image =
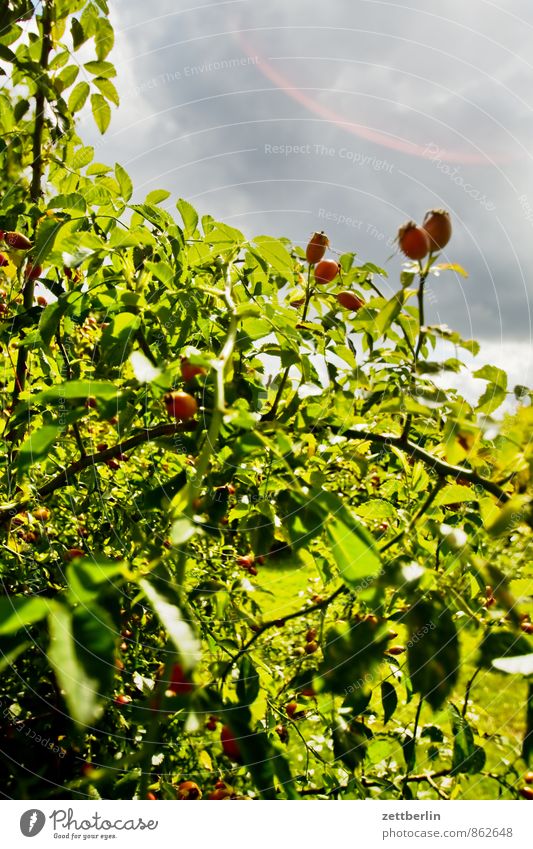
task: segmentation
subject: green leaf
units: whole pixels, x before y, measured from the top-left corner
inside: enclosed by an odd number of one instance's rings
[[[27,438],[21,447],[17,459],[17,466],[18,474],[21,475],[27,471],[30,467],[44,459],[52,448],[62,430],[62,426],[54,425],[47,425],[31,433]]]
[[[527,519],[530,508],[530,498],[527,494],[513,495],[498,512],[496,516],[490,523],[487,528],[488,533],[494,537],[503,535],[520,524],[524,523]]]
[[[530,766],[533,759],[533,683],[530,683],[528,687],[528,691],[526,707],[526,726],[522,748],[522,756],[527,765]]]
[[[198,215],[192,204],[181,198],[177,201],[176,206],[182,218],[184,225],[184,231],[186,238],[192,237],[197,229],[198,221]]]
[[[90,92],[90,85],[84,81],[80,81],[75,87],[69,95],[68,104],[68,108],[71,113],[74,113],[82,109],[86,102]]]
[[[20,630],[44,619],[49,614],[51,601],[48,599],[37,596],[32,597],[20,596],[4,596],[0,598],[0,635],[14,635]]]
[[[495,384],[489,383],[485,391],[479,399],[476,408],[477,411],[482,412],[488,415],[497,410],[506,399],[507,395],[506,389]]]
[[[112,27],[106,17],[99,17],[98,19],[95,37],[95,47],[98,60],[104,60],[111,50],[114,44],[114,32]]]
[[[103,78],[107,78],[116,76],[116,69],[112,63],[103,61],[90,61],[84,64],[84,68],[92,74]]]
[[[377,338],[385,334],[386,331],[400,314],[407,296],[405,288],[396,293],[392,297],[382,308],[376,317],[374,322],[373,329],[376,333]]]
[[[37,231],[37,235],[33,250],[33,262],[43,263],[46,258],[53,250],[55,241],[60,231],[63,226],[64,222],[46,218],[39,225]]]
[[[178,546],[187,543],[198,531],[198,529],[192,521],[186,517],[182,517],[174,522],[171,529],[170,538],[173,544]]]
[[[396,710],[398,703],[398,697],[394,685],[385,680],[381,685],[381,697],[384,716],[384,724],[386,724],[391,718]]]
[[[372,537],[352,516],[347,521],[337,516],[331,516],[326,525],[326,536],[329,542],[331,552],[335,559],[342,579],[351,589],[359,589],[381,572],[381,562]]]
[[[101,134],[104,134],[108,127],[111,119],[111,110],[107,102],[101,94],[91,94],[91,103],[93,116],[96,124]]]
[[[15,636],[14,635],[7,637],[0,637],[0,674],[11,667],[16,658],[30,647],[32,643],[24,638],[24,635]]]
[[[168,191],[160,189],[156,189],[148,193],[146,197],[146,202],[150,204],[158,204],[164,201],[172,194]]]
[[[354,770],[364,762],[368,740],[373,736],[371,731],[362,723],[358,721],[346,722],[343,717],[339,716],[336,719],[336,724],[332,731],[333,745],[333,751],[335,759],[341,761],[348,769]]]
[[[76,18],[72,18],[71,23],[71,34],[72,36],[74,49],[77,50],[84,42],[88,38],[85,34],[82,26]]]
[[[294,268],[294,262],[290,254],[282,242],[277,239],[266,236],[259,236],[254,239],[257,250],[251,252],[257,254],[280,274],[285,277],[292,277]]]
[[[169,505],[174,496],[184,488],[187,481],[186,472],[182,470],[173,477],[164,483],[152,489],[146,490],[137,502],[138,509],[143,510],[166,509]],[[183,504],[177,506],[183,509],[188,502],[188,498],[184,498]]]
[[[135,335],[140,326],[141,322],[140,316],[127,312],[117,314],[102,334],[100,343],[102,354],[102,367],[106,368],[120,365],[128,359],[133,344],[135,340]]]
[[[451,504],[468,502],[473,501],[477,501],[479,496],[476,493],[471,487],[456,484],[452,484],[443,488],[439,493],[435,499],[434,504],[438,506],[442,506]]]
[[[35,395],[33,399],[33,403],[40,403],[65,399],[66,400],[86,400],[91,397],[105,401],[115,398],[120,394],[120,389],[111,382],[99,381],[81,381],[67,381],[63,383],[57,384]]]
[[[89,604],[102,593],[106,586],[116,590],[123,582],[126,574],[125,564],[121,561],[114,561],[104,558],[93,557],[77,559],[70,563],[66,570],[69,593],[74,603],[85,605]]]
[[[117,106],[120,104],[120,99],[116,87],[110,80],[105,78],[95,77],[92,81],[93,85],[97,87],[106,100]]]
[[[91,146],[83,146],[75,151],[72,161],[72,167],[74,170],[78,170],[86,166],[93,160],[94,154],[94,148]]]
[[[474,742],[474,736],[469,724],[454,705],[451,702],[449,708],[454,739],[452,766],[451,774],[456,775],[460,773],[473,774],[479,773],[485,767],[486,755],[484,750]]]
[[[241,705],[249,706],[255,701],[259,693],[260,685],[259,676],[252,662],[246,654],[242,659],[239,666],[239,676],[236,683],[236,688],[237,696]]]
[[[473,377],[485,380],[505,390],[507,389],[507,384],[508,380],[506,372],[501,369],[491,365],[486,365],[473,373]]]
[[[373,498],[362,504],[358,505],[356,509],[359,516],[360,516],[366,520],[380,520],[387,519],[394,520],[397,514],[394,506],[389,502],[383,499],[377,498]]]
[[[62,92],[73,84],[79,73],[79,68],[73,65],[69,65],[58,74],[55,80],[55,86],[58,91]]]
[[[531,645],[528,639],[523,634],[517,635],[512,631],[505,629],[492,629],[486,632],[479,646],[479,656],[478,665],[485,668],[490,668],[494,660],[530,654],[531,649]]]
[[[142,578],[139,582],[140,587],[168,634],[180,656],[184,671],[192,669],[201,658],[201,646],[188,622],[184,618],[178,606],[170,600],[146,580]]]
[[[411,733],[407,732],[404,736],[401,743],[403,753],[407,771],[413,770],[416,764],[416,741]]]
[[[328,629],[326,633],[323,648],[324,659],[318,670],[319,677],[318,686],[322,686],[331,692],[344,695],[365,690],[371,683],[375,667],[384,660],[384,653],[389,639],[388,629],[384,624],[367,619],[356,621],[342,622]]]
[[[441,706],[457,681],[459,665],[459,646],[456,627],[450,612],[439,598],[432,600],[418,600],[408,612],[405,619],[409,629],[409,637],[407,655],[410,678],[413,691],[420,693],[435,711]]]
[[[115,628],[108,613],[94,604],[90,607],[79,607],[73,610],[56,603],[49,617],[50,644],[48,651],[48,659],[54,671],[61,691],[71,716],[76,723],[82,726],[93,725],[103,713],[106,698],[111,691],[114,676]]]
[[[115,163],[115,175],[120,188],[122,198],[127,202],[131,198],[133,191],[133,185],[129,176],[123,167],[119,163]]]

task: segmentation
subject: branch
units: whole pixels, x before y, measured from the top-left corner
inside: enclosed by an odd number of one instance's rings
[[[465,467],[452,465],[441,459],[436,457],[425,449],[418,445],[400,436],[386,435],[358,429],[342,430],[333,426],[329,426],[332,431],[346,437],[347,439],[371,441],[390,446],[395,446],[409,453],[414,457],[421,460],[440,476],[445,477],[451,477],[456,480],[463,479],[474,485],[478,485],[497,498],[500,502],[505,503],[512,497],[496,483],[480,475],[473,470]]]
[[[338,587],[331,595],[312,605],[301,609],[285,616],[265,622],[257,628],[249,639],[235,655],[231,659],[228,663],[222,675],[223,680],[232,667],[265,632],[274,627],[283,627],[287,622],[300,617],[305,616],[315,611],[324,609],[332,603],[335,599],[348,590],[347,586],[343,584]]]
[[[186,423],[166,424],[160,424],[137,433],[124,441],[104,450],[85,456],[72,463],[55,477],[37,489],[33,497],[22,501],[0,507],[0,522],[26,510],[36,498],[42,499],[72,482],[72,478],[90,466],[105,462],[141,444],[146,443],[163,436],[171,436],[177,433],[191,430],[191,422]]]

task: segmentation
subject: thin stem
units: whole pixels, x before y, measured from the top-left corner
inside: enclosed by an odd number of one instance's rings
[[[287,366],[282,375],[271,409],[261,417],[261,421],[271,421],[275,418],[289,375],[291,366]],[[309,265],[303,310],[301,320],[305,322],[312,294],[311,276],[312,266]]]
[[[42,148],[45,119],[45,91],[42,85],[37,84],[37,91],[35,97],[35,119],[32,144],[32,152],[33,160],[31,165],[32,175],[30,190],[30,196],[33,203],[38,203],[41,196],[42,186],[41,188],[43,169]],[[51,33],[52,29],[52,22],[53,0],[44,0],[41,18],[42,36],[40,63],[43,74],[47,73],[52,45]],[[18,352],[12,401],[12,407],[15,407],[21,394],[24,390],[26,381],[28,350],[27,346],[20,346]],[[35,285],[35,281],[28,275],[23,288],[23,305],[25,310],[29,310],[33,305]]]
[[[380,548],[380,553],[384,552],[402,539],[406,534],[410,533],[416,523],[429,508],[433,502],[444,483],[443,477],[439,477],[436,483],[419,509],[413,516],[404,530],[403,530],[392,539],[387,542],[384,546]]]
[[[235,310],[235,305],[231,291],[230,278],[231,266],[228,266],[227,283],[224,297],[230,311],[230,323],[225,342],[217,360],[213,367],[215,373],[214,388],[214,407],[209,428],[196,464],[196,472],[189,489],[188,505],[184,515],[193,516],[193,506],[200,493],[211,458],[218,441],[225,411],[225,397],[224,374],[234,350],[239,320]],[[176,570],[176,579],[179,586],[183,585],[185,575],[186,553],[186,544],[180,548]]]
[[[450,477],[456,480],[463,479],[474,485],[478,485],[497,498],[500,502],[505,503],[512,497],[496,483],[478,474],[474,470],[460,466],[452,465],[433,455],[428,451],[410,440],[406,440],[401,436],[389,435],[375,433],[361,429],[353,430],[344,430],[331,425],[329,427],[332,432],[339,433],[348,439],[371,441],[390,446],[395,446],[405,451],[409,454],[425,463],[431,470],[444,477]]]
[[[73,477],[93,465],[105,462],[141,444],[149,442],[159,437],[170,436],[190,429],[186,423],[175,423],[158,425],[139,432],[126,440],[106,449],[83,457],[72,463],[55,477],[42,486],[36,489],[33,497],[0,507],[0,522],[26,510],[32,503],[34,499],[41,499],[51,494],[57,490],[73,482]]]
[[[60,328],[58,327],[56,338],[57,344],[65,365],[66,376],[68,380],[72,380],[72,371],[67,351],[63,343]],[[72,427],[77,445],[80,452],[81,458],[85,457],[87,453],[85,449],[77,422],[73,422]]]
[[[312,605],[301,609],[285,616],[274,620],[270,620],[257,627],[257,629],[249,639],[235,655],[231,659],[228,663],[222,675],[223,680],[234,665],[265,632],[274,627],[282,627],[288,622],[292,620],[326,608],[337,598],[342,594],[347,591],[347,587],[343,584],[338,587],[331,595]]]
[[[421,712],[423,701],[423,697],[421,694],[419,700],[417,707],[414,724],[413,731],[413,747],[416,751],[416,742]],[[405,792],[407,785],[409,781],[409,775],[410,771],[408,767],[405,775],[403,779],[402,788],[402,796],[405,797]]]
[[[424,295],[425,285],[431,264],[432,260],[432,254],[430,254],[424,269],[421,262],[419,262],[420,275],[419,280],[419,285],[417,293],[419,317],[419,331],[416,346],[413,352],[413,360],[410,373],[408,387],[408,392],[411,393],[415,387],[416,383],[416,374],[419,357],[421,349],[425,340],[425,318]],[[405,442],[408,438],[412,423],[412,414],[407,414],[402,434],[402,437]]]
[[[478,667],[473,674],[469,680],[466,687],[464,700],[462,710],[462,717],[465,718],[466,716],[470,694],[471,689],[477,676],[482,668]]]

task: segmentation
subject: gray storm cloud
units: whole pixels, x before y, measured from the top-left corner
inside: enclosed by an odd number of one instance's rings
[[[158,186],[190,199],[200,210],[231,222],[250,236],[260,233],[286,235],[303,244],[313,228],[326,229],[336,250],[355,250],[361,258],[383,265],[389,271],[391,289],[396,286],[402,258],[392,255],[391,240],[405,218],[421,218],[426,208],[444,206],[452,211],[456,230],[445,259],[468,268],[467,281],[450,272],[434,281],[429,320],[444,322],[493,345],[520,344],[529,352],[533,222],[533,186],[531,160],[533,78],[529,47],[533,30],[533,8],[526,0],[449,2],[337,0],[315,6],[300,0],[265,2],[248,0],[191,5],[167,1],[150,4],[111,0],[112,16],[117,32],[116,61],[122,104],[106,137],[99,141],[86,118],[86,130],[98,146],[98,159],[122,162],[133,176],[138,196]]]

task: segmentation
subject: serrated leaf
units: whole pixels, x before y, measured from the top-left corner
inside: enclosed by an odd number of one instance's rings
[[[112,63],[104,61],[90,61],[84,64],[84,66],[87,71],[96,76],[107,78],[116,76],[116,69]]]
[[[96,86],[105,99],[117,106],[120,104],[120,99],[116,88],[114,84],[110,79],[95,77],[92,81],[93,85]]]
[[[479,399],[475,409],[478,411],[489,415],[501,406],[501,405],[506,399],[507,394],[506,389],[495,384],[489,383],[485,391]]]
[[[156,189],[148,193],[146,197],[146,203],[153,204],[157,205],[170,197],[171,193],[168,191],[160,189]]]
[[[178,606],[167,598],[150,583],[143,578],[139,583],[140,587],[168,634],[179,654],[184,671],[188,671],[194,667],[201,658],[201,646],[192,629],[186,620]]]
[[[478,501],[478,496],[474,490],[470,487],[457,484],[452,484],[443,488],[436,497],[434,503],[437,506],[442,506],[473,501]]]
[[[184,226],[184,233],[187,238],[192,236],[197,229],[198,221],[198,215],[192,204],[181,198],[177,201],[176,206],[182,218]]]
[[[133,191],[133,185],[131,179],[123,167],[119,163],[115,163],[115,175],[120,188],[122,198],[127,202],[131,198]]]
[[[72,160],[72,169],[77,170],[83,168],[91,162],[94,156],[94,148],[91,146],[82,146],[75,151]]]
[[[111,110],[107,102],[101,94],[91,94],[91,104],[93,116],[96,124],[101,134],[104,134],[108,127],[111,119]]]
[[[280,240],[266,236],[259,236],[254,239],[256,250],[251,252],[259,254],[257,255],[266,262],[284,277],[292,277],[294,267],[294,263],[290,254],[284,245]]]
[[[96,54],[99,61],[104,60],[111,50],[114,44],[114,33],[113,28],[106,17],[100,17],[99,16],[94,40],[95,44]]]
[[[62,426],[52,425],[47,425],[31,433],[27,438],[21,447],[17,459],[17,466],[18,474],[22,475],[33,465],[39,462],[45,458],[55,443],[62,430]]]
[[[460,773],[471,774],[479,773],[484,767],[486,760],[486,755],[484,750],[474,742],[474,736],[469,724],[454,705],[450,703],[449,708],[454,738],[454,742],[452,766],[452,775],[456,775]]]
[[[50,645],[48,651],[48,659],[54,671],[61,691],[72,719],[80,726],[91,725],[98,720],[104,710],[106,698],[111,690],[114,674],[115,628],[108,613],[94,604],[89,608],[81,606],[72,611],[61,604],[56,604],[49,616]]]
[[[472,373],[474,377],[488,381],[503,389],[506,389],[508,380],[506,372],[501,369],[491,365],[486,365]]]
[[[9,635],[14,635],[19,631],[46,618],[50,610],[50,600],[38,596],[30,597],[14,595],[0,597],[0,635],[4,636]]]
[[[396,710],[398,703],[398,698],[396,690],[393,684],[386,680],[381,683],[381,697],[384,716],[384,724],[386,724],[391,718]]]
[[[396,293],[392,297],[382,308],[376,317],[374,321],[373,329],[378,337],[382,336],[400,314],[407,296],[406,290],[402,289]]]
[[[88,83],[84,81],[82,81],[77,84],[69,95],[68,104],[68,108],[71,113],[75,113],[81,110],[85,104],[90,93],[90,87]]]

